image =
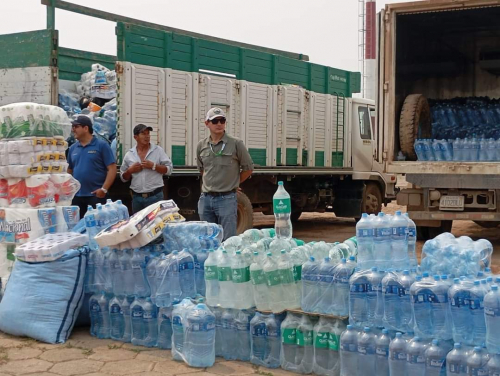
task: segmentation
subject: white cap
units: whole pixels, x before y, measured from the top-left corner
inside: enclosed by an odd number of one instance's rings
[[[210,121],[214,119],[214,118],[221,117],[226,118],[225,112],[220,108],[216,107],[212,108],[207,112],[206,121]]]

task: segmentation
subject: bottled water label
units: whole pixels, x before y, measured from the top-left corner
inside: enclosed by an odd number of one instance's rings
[[[232,271],[232,279],[233,283],[242,283],[249,282],[250,280],[250,271],[249,267],[245,267],[243,268],[235,269],[231,269]]]
[[[282,342],[283,344],[294,345],[296,344],[296,336],[297,330],[294,328],[285,328],[284,330],[283,328],[282,338]]]
[[[253,285],[258,285],[266,283],[266,280],[264,272],[261,270],[253,270],[255,271],[250,271],[250,275],[251,281]]]
[[[142,318],[143,316],[143,311],[141,310],[133,310],[132,313],[132,318]]]
[[[413,355],[407,354],[407,362],[413,364],[421,364],[426,362],[425,357],[421,355]]]
[[[94,215],[92,213],[91,215],[85,216],[85,221],[86,227],[93,227],[97,226],[97,222]]]
[[[267,284],[269,287],[279,285],[281,280],[280,274],[279,270],[275,270],[277,271],[267,272],[265,273]]]
[[[458,308],[466,306],[469,306],[469,299],[461,297],[462,296],[456,296],[452,299],[451,300],[451,305],[454,307]]]
[[[333,351],[337,351],[339,350],[340,336],[338,335],[333,333],[329,333],[328,342],[328,344],[329,350]]]
[[[355,344],[345,343],[341,343],[340,346],[341,351],[348,352],[357,352],[357,345]]]
[[[144,312],[143,314],[143,318],[146,319],[156,319],[157,317],[156,312],[154,311],[150,311],[148,312]]]
[[[193,324],[190,326],[190,330],[194,332],[207,332],[215,330],[215,323],[213,322],[208,322],[204,323],[199,323]]]
[[[117,304],[113,304],[110,308],[110,314],[122,314],[122,312],[119,305]]]
[[[368,284],[352,284],[350,288],[350,291],[356,293],[364,293],[368,291]]]
[[[253,327],[252,335],[256,337],[265,337],[266,335],[266,327],[265,323],[261,323],[256,325]]]
[[[175,326],[182,328],[182,320],[180,316],[174,316],[172,319],[172,324]]]
[[[488,376],[488,370],[483,368],[476,368],[468,366],[467,367],[467,375],[476,376]]]
[[[229,267],[219,267],[217,268],[218,280],[224,282],[227,282],[232,281],[232,275],[231,268]]]
[[[376,350],[376,355],[381,356],[387,358],[388,356],[388,349],[386,348],[381,348],[377,347]]]
[[[443,366],[444,360],[442,359],[428,359],[427,362],[427,367],[436,368],[440,368]]]
[[[489,316],[496,317],[500,316],[500,309],[497,309],[486,307],[484,309],[484,314]]]
[[[91,305],[90,309],[92,312],[93,313],[97,314],[101,312],[100,306],[96,301],[95,303]]]
[[[290,271],[292,270],[282,269],[280,271],[279,269],[280,279],[280,283],[285,284],[289,284],[294,282],[293,276],[293,272]]]
[[[448,363],[448,373],[456,374],[460,374],[462,369],[461,365],[454,364]]]
[[[406,357],[407,357],[406,353],[402,352],[394,352],[390,353],[390,359],[393,360],[402,360],[406,361]]]
[[[408,238],[416,238],[416,228],[408,228]]]
[[[392,234],[392,229],[390,228],[379,228],[375,229],[375,239],[379,238],[378,240],[380,240],[380,238],[388,237],[390,237]]]
[[[247,332],[250,330],[250,324],[248,321],[247,323],[241,322],[237,322],[236,327],[236,328],[238,331]]]
[[[194,262],[185,262],[180,264],[179,265],[179,271],[189,270],[193,270],[194,268]]]
[[[293,268],[293,277],[295,282],[300,281],[302,276],[302,265],[294,265]]]
[[[296,334],[296,344],[299,346],[312,346],[313,344],[313,331],[304,331],[297,329]]]
[[[279,327],[268,330],[266,332],[267,337],[274,338],[279,338],[280,334],[280,330]]]
[[[291,213],[291,202],[290,198],[286,198],[281,199],[273,199],[273,204],[274,214],[286,214]]]
[[[408,227],[393,227],[392,230],[392,234],[393,236],[402,237],[406,237],[408,229]]]
[[[374,230],[372,229],[358,229],[356,232],[356,237],[359,238],[372,238],[374,235]],[[349,239],[352,240],[353,238]]]
[[[362,354],[366,354],[367,352],[367,347],[365,346],[358,346],[358,353]]]
[[[317,333],[316,334],[316,338],[314,343],[314,347],[320,349],[328,349],[329,347],[329,332],[319,332]]]
[[[218,278],[218,270],[217,266],[213,265],[209,266],[205,266],[204,269],[205,275],[204,273],[205,280],[217,280]]]
[[[483,301],[479,299],[471,299],[470,302],[470,310],[474,310],[483,309],[484,307]]]

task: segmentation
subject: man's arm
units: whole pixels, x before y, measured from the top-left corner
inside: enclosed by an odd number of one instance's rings
[[[116,163],[108,166],[107,167],[107,175],[104,183],[103,186],[106,190],[109,190],[111,187],[116,177],[117,169]]]
[[[236,150],[241,169],[240,176],[240,185],[251,176],[254,168],[254,165],[250,155],[246,147],[243,142],[239,140],[236,145]]]
[[[250,177],[253,171],[254,170],[244,170],[246,171],[241,171],[240,176],[240,185],[246,180]]]

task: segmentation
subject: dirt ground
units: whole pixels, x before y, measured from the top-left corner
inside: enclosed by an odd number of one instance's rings
[[[303,213],[299,220],[295,225],[293,229],[294,237],[307,241],[320,241],[333,242],[337,241],[341,242],[350,237],[355,235],[355,223],[353,219],[345,218],[338,218],[332,213]],[[488,229],[483,228],[471,221],[454,221],[452,231],[456,237],[464,235],[469,236],[475,240],[482,238],[489,240],[494,246],[492,265],[493,272],[500,273],[500,228]],[[257,213],[254,216],[254,228],[274,227],[274,216],[267,216]],[[406,207],[402,207],[392,203],[382,209],[383,211],[390,214],[394,214],[396,210],[406,211]],[[418,253],[420,254],[424,241],[418,241]]]

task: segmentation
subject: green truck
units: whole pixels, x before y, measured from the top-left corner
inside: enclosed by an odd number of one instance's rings
[[[17,102],[33,102],[57,105],[59,90],[74,91],[75,84],[96,62],[116,71],[118,116],[117,135],[117,163],[133,145],[132,129],[138,122],[153,127],[152,141],[162,146],[173,160],[174,173],[166,179],[165,194],[177,203],[186,218],[195,218],[200,189],[200,176],[196,168],[196,143],[208,135],[203,117],[211,106],[220,106],[228,115],[228,132],[244,141],[255,163],[254,174],[242,186],[244,192],[238,193],[238,232],[253,226],[253,211],[272,215],[272,197],[277,188],[277,180],[283,180],[292,197],[293,219],[297,220],[303,212],[334,212],[337,216],[359,218],[362,212],[377,213],[383,205],[396,197],[396,176],[384,173],[382,158],[383,151],[375,123],[376,111],[374,101],[352,97],[360,91],[360,74],[311,63],[306,55],[260,47],[170,28],[104,12],[57,0],[41,0],[47,7],[47,29],[0,36],[0,46],[4,52],[0,58],[0,105]],[[116,22],[117,57],[60,47],[58,33],[54,26],[56,8]],[[130,201],[129,188],[118,179],[112,189],[112,196]]]

